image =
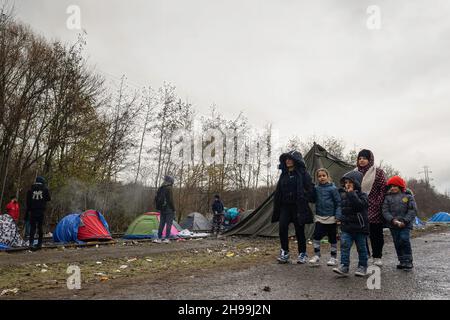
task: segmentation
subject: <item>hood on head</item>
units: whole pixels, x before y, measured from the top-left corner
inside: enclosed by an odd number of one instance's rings
[[[287,159],[292,159],[294,162],[296,168],[306,168],[306,165],[302,155],[300,152],[294,150],[289,152],[288,152],[281,155],[279,159],[280,162],[279,167],[282,171],[287,171],[286,163],[285,163]]]
[[[44,177],[40,176],[39,175],[36,179],[35,183],[46,184],[46,181]]]
[[[164,185],[173,185],[174,183],[174,178],[170,176],[166,175],[164,178],[163,186]]]
[[[341,182],[341,186],[345,187],[345,180],[347,179],[353,182],[354,186],[356,190],[361,191],[361,186],[363,178],[363,174],[361,172],[357,171],[350,171],[343,176],[340,182]]]

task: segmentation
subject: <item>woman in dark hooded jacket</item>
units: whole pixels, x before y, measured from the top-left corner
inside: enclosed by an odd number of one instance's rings
[[[307,171],[305,163],[301,154],[296,151],[291,151],[280,156],[280,163],[279,167],[282,171],[274,195],[274,207],[272,219],[272,223],[279,222],[279,231],[281,246],[280,256],[277,260],[281,263],[285,263],[289,262],[289,227],[290,223],[294,224],[298,245],[299,256],[297,262],[302,264],[307,262],[308,257],[306,251],[305,224],[309,224],[313,223],[313,213],[309,206],[309,202],[314,202],[314,185],[311,177]]]

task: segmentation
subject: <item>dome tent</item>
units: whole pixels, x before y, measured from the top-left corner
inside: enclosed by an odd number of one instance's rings
[[[131,223],[126,232],[123,238],[126,239],[149,239],[156,238],[159,226],[160,220],[160,212],[150,212],[139,216]],[[171,230],[171,236],[177,236],[182,229],[174,220]],[[163,237],[165,237],[167,226],[163,231]]]
[[[210,230],[212,226],[210,221],[204,216],[200,213],[196,212],[192,212],[194,213],[191,213],[182,221],[181,226],[183,229],[187,229],[191,231],[201,231]]]
[[[83,213],[78,213],[70,214],[61,219],[54,232],[53,237],[54,242],[60,242],[64,243],[73,242],[85,242],[92,241],[113,240],[110,234],[108,225],[104,217],[100,212],[93,210],[89,210]]]
[[[20,237],[16,224],[11,216],[7,214],[2,214],[0,217],[0,250],[4,250],[13,247],[21,247],[26,246],[26,242]]]
[[[450,223],[450,214],[445,212],[441,212],[433,215],[428,221],[430,223]]]

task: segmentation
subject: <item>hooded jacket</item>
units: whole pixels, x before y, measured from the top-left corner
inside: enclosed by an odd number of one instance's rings
[[[18,222],[20,213],[20,206],[18,202],[19,201],[14,201],[12,200],[7,204],[6,209],[7,213],[12,217],[15,222]]]
[[[355,171],[351,171],[343,176],[341,183],[342,187],[339,191],[341,198],[341,214],[337,216],[337,220],[341,221],[341,231],[349,233],[363,233],[368,234],[369,232],[368,209],[369,203],[367,194],[361,191],[362,173]],[[346,192],[344,188],[345,181],[347,179],[353,182],[355,191],[350,192]]]
[[[219,199],[215,199],[212,205],[212,208],[213,214],[223,214],[224,208],[224,206],[221,200]]]
[[[26,202],[27,206],[27,218],[29,212],[34,213],[42,213],[45,211],[47,204],[51,199],[49,191],[45,184],[45,179],[41,177],[37,177],[35,184],[34,183],[29,191],[28,189]]]
[[[297,206],[297,217],[300,224],[309,224],[313,223],[313,214],[308,202],[314,202],[314,185],[311,177],[306,170],[306,166],[302,156],[298,151],[292,151],[287,153],[282,154],[279,159],[280,163],[279,167],[282,171],[274,194],[274,207],[272,217],[272,222],[278,222],[280,218],[281,208],[289,198],[289,202]],[[285,162],[290,157],[294,162],[294,171],[290,174]],[[293,187],[290,183],[292,175],[295,175],[295,184]],[[286,192],[291,193],[291,190],[293,190],[292,194],[287,195]]]
[[[399,228],[392,224],[392,220],[396,219],[404,223],[406,228],[412,229],[413,225],[417,212],[417,208],[415,200],[413,195],[408,191],[403,192],[395,193],[388,193],[385,198],[383,205],[383,215],[387,222],[390,228]]]
[[[160,188],[160,191],[157,192],[162,192],[165,199],[165,206],[161,213],[162,214],[175,212],[175,207],[173,199],[173,180],[167,179],[165,179],[165,180]]]

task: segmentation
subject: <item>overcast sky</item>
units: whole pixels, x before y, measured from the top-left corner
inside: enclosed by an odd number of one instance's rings
[[[418,177],[422,166],[430,165],[434,184],[442,191],[450,188],[450,0],[347,1],[251,0],[83,0],[16,0],[16,15],[46,37],[74,41],[79,31],[66,28],[68,5],[78,5],[81,10],[81,25],[88,32],[86,52],[92,65],[106,76],[117,80],[123,73],[135,85],[160,86],[165,80],[174,83],[180,96],[190,101],[200,113],[205,113],[214,102],[222,113],[231,118],[243,111],[254,126],[261,126],[269,121],[284,136],[332,135],[344,139],[349,147],[355,146],[373,149],[377,161],[383,159],[399,169],[405,177]],[[378,5],[381,13],[381,30],[372,30],[367,27],[368,5]]]

